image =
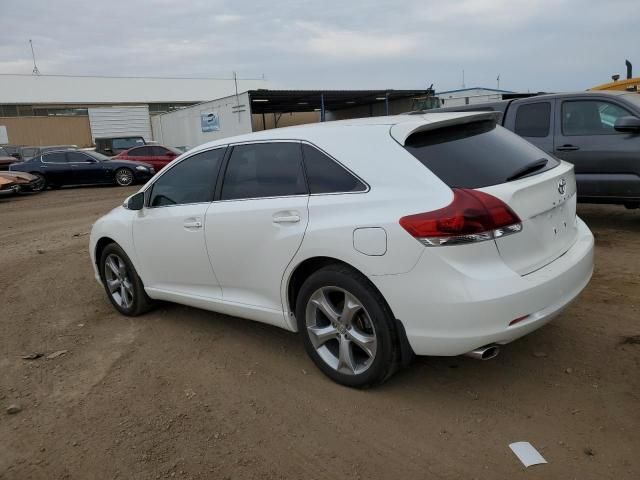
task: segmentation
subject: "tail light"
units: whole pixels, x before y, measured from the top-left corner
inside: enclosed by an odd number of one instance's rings
[[[400,225],[410,234],[427,246],[438,246],[470,243],[489,240],[520,232],[522,228],[521,220],[511,208],[499,199],[481,191],[470,189],[457,189],[453,188],[454,199],[448,206],[434,211],[406,216],[399,220]]]

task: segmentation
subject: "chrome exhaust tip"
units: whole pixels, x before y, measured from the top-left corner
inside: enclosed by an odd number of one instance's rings
[[[471,351],[464,355],[478,360],[489,360],[494,358],[498,355],[500,351],[500,347],[495,344],[490,344]]]

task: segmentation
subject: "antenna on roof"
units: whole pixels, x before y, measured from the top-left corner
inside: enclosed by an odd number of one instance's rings
[[[463,68],[462,73],[462,89],[465,89],[465,72]]]
[[[29,39],[30,46],[31,48],[32,56],[34,67],[32,71],[32,74],[35,75],[40,75],[40,72],[37,66],[36,61],[34,50],[33,43],[31,39]]]
[[[500,74],[498,74],[496,79],[497,83],[497,90],[500,90]]]

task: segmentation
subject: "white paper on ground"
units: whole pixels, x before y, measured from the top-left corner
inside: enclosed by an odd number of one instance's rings
[[[526,467],[533,465],[547,463],[547,462],[533,446],[528,442],[516,442],[509,445],[510,448],[513,452]]]

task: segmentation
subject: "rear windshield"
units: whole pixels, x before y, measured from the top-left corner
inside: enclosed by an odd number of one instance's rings
[[[507,182],[515,176],[520,178],[541,173],[558,165],[558,161],[518,136],[489,120],[484,120],[467,124],[450,126],[435,130],[414,133],[405,142],[405,149],[410,153],[451,188],[480,188]],[[527,174],[527,167],[542,159],[547,159],[547,164]]]

